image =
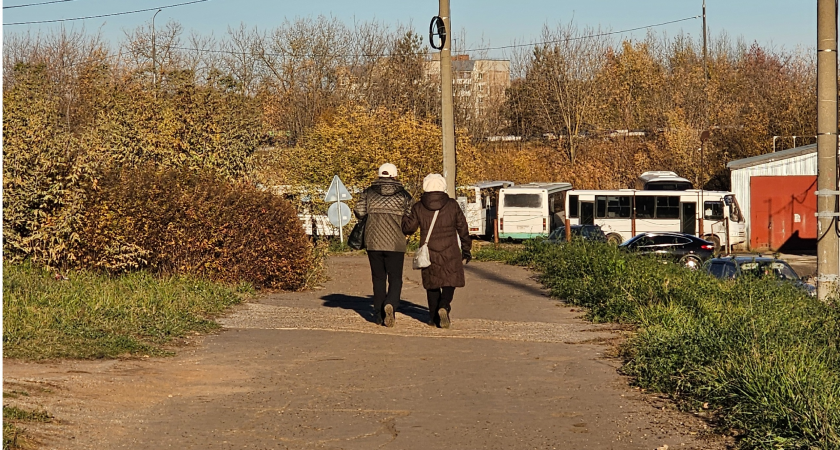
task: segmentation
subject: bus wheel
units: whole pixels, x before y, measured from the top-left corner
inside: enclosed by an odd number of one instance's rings
[[[680,259],[680,263],[686,267],[692,270],[696,270],[700,267],[701,263],[700,259],[691,255],[687,255]]]
[[[607,243],[611,245],[615,245],[616,246],[622,243],[622,239],[620,235],[613,233],[611,233],[606,236],[607,238]]]
[[[713,243],[714,245],[714,252],[716,255],[720,253],[722,249],[720,239],[715,235],[705,235],[701,238],[703,239]]]

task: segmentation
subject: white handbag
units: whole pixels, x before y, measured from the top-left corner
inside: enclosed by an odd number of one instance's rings
[[[414,256],[412,265],[413,269],[417,270],[425,268],[431,265],[430,257],[428,247],[428,243],[429,239],[434,227],[439,211],[435,211],[435,213],[431,225],[427,234],[425,242],[417,251]]]

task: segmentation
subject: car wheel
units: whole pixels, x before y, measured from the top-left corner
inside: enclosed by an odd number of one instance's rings
[[[697,270],[701,265],[701,261],[698,257],[690,255],[686,255],[680,259],[680,263],[686,267],[692,270]]]
[[[613,233],[609,233],[611,234],[607,234],[607,243],[611,245],[615,245],[616,246],[622,243],[622,239],[620,235]]]

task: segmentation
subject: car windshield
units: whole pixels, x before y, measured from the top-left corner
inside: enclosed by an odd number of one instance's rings
[[[752,261],[741,263],[740,267],[742,274],[750,276],[761,277],[772,277],[789,281],[799,281],[799,277],[787,263],[780,261],[762,261],[760,262]]]
[[[582,229],[582,235],[587,238],[594,239],[599,239],[605,237],[603,232],[600,227],[594,226],[589,226]]]
[[[565,239],[565,227],[559,227],[557,228],[556,228],[549,234],[548,239],[563,240]]]

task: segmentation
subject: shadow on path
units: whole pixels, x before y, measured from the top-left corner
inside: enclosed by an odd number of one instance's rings
[[[546,291],[538,287],[514,281],[510,279],[504,278],[497,273],[484,269],[480,268],[475,265],[464,265],[465,271],[482,279],[488,280],[524,291],[530,294],[543,297],[547,297],[548,295]]]
[[[365,297],[342,294],[329,294],[320,298],[324,301],[323,306],[333,308],[342,308],[354,311],[367,321],[373,323],[373,311],[372,296]],[[427,322],[429,318],[428,308],[403,299],[398,306],[397,311],[423,323]]]

